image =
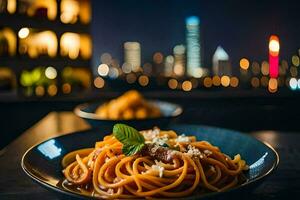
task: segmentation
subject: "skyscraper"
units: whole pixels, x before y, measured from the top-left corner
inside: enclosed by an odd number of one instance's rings
[[[186,49],[184,45],[180,44],[182,45],[177,45],[173,48],[174,60],[174,64],[173,71],[175,76],[183,76],[185,73],[185,62],[186,64],[185,57],[185,53]]]
[[[200,21],[198,17],[194,16],[189,16],[191,17],[186,18],[186,35],[187,55],[187,75],[195,77],[199,77],[199,74],[201,77],[202,70],[198,68],[202,67],[201,53],[200,34]]]
[[[213,56],[212,60],[213,66],[212,71],[213,69],[213,74],[216,75],[220,76],[225,75],[231,75],[232,72],[231,68],[231,64],[229,60],[229,56],[225,50],[220,46],[218,46]]]
[[[141,66],[141,52],[140,43],[136,42],[125,42],[124,45],[124,62],[128,65],[130,65],[131,69],[131,70],[135,72],[139,70]]]

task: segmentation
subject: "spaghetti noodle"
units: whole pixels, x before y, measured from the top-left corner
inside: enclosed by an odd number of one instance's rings
[[[228,155],[221,152],[219,148],[206,141],[197,141],[195,136],[178,135],[173,131],[163,131],[156,128],[155,129],[141,132],[145,140],[145,145],[141,151],[133,155],[127,156],[122,152],[123,144],[113,135],[108,135],[104,137],[103,141],[96,142],[95,147],[86,149],[79,150],[70,153],[65,156],[62,162],[64,168],[63,173],[66,179],[66,185],[72,186],[78,190],[83,194],[107,199],[124,198],[134,198],[165,197],[170,198],[188,196],[196,190],[202,192],[218,192],[227,190],[239,184],[242,179],[243,171],[248,168],[245,162],[238,153],[232,160]]]

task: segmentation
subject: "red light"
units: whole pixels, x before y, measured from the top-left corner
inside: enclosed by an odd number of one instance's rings
[[[280,47],[279,38],[275,35],[271,35],[269,42],[269,73],[271,78],[276,78],[278,77],[279,69],[279,53]]]

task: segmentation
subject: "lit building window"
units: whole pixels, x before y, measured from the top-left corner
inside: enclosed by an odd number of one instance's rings
[[[9,28],[2,28],[4,29],[0,29],[0,56],[13,56],[16,54],[16,50],[17,40],[15,33]]]
[[[63,84],[68,84],[71,86],[64,86],[70,88],[70,91],[81,91],[84,89],[89,89],[91,86],[92,81],[92,77],[90,72],[88,68],[84,67],[73,67],[67,66],[69,67],[65,67],[62,71],[62,80]]]
[[[89,36],[85,34],[80,34],[68,32],[67,32],[63,34],[60,40],[61,54],[62,56],[66,56],[72,59],[75,59],[79,57],[80,56],[84,59],[88,59],[91,57],[92,53],[92,44],[90,36]]]
[[[6,67],[0,67],[0,92],[3,91],[11,91],[16,89],[17,84],[16,77],[13,71],[10,69]]]
[[[0,3],[0,13],[6,13],[6,12],[10,14],[11,14],[15,13],[16,9],[16,0],[1,0]]]
[[[90,36],[86,34],[80,34],[80,54],[83,59],[87,59],[91,58],[92,54],[92,41]]]
[[[63,34],[60,40],[60,44],[61,52],[60,52],[62,56],[67,56],[72,59],[76,59],[79,55],[80,51],[80,38],[79,34],[75,33],[72,33],[68,32]]]
[[[38,32],[34,30],[26,28],[21,28],[18,34],[20,39],[19,46],[19,52],[22,54],[28,54],[30,58],[35,58],[41,55],[47,55],[51,57],[55,57],[57,54],[58,41],[55,33],[51,31],[46,31]]]
[[[63,23],[69,23],[73,24],[77,22],[79,13],[80,7],[79,1],[73,0],[62,0],[61,3],[61,13],[60,18]]]
[[[87,24],[90,22],[91,18],[91,11],[90,2],[87,0],[62,0],[61,3],[61,13],[60,18],[62,22],[68,24],[68,23],[73,24],[77,22],[80,18],[80,20],[83,24]]]
[[[57,12],[57,4],[56,0],[46,0],[48,1],[42,0],[36,0],[32,1],[29,2],[31,2],[30,5],[27,10],[27,14],[32,17],[35,16],[44,16],[44,13],[48,19],[53,20],[56,18]]]

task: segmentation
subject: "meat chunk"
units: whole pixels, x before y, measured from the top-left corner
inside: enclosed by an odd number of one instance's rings
[[[176,158],[178,156],[177,152],[174,150],[154,144],[146,144],[142,151],[141,152],[142,155],[146,156],[150,156],[157,160],[159,160],[166,163],[171,163],[175,157]]]

